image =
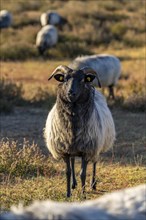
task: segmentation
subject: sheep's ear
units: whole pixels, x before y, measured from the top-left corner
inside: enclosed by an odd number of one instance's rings
[[[55,74],[54,77],[57,81],[62,82],[64,82],[64,75],[62,74]]]
[[[86,74],[85,77],[85,82],[89,82],[89,83],[93,81],[94,80],[96,76],[92,74]]]

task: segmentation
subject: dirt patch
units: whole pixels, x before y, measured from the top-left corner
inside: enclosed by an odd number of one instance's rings
[[[122,157],[128,156],[132,159],[133,157],[136,160],[140,159],[141,155],[143,158],[143,162],[146,157],[145,148],[146,150],[146,139],[145,120],[145,114],[140,112],[136,113],[131,112],[127,111],[117,110],[113,110],[113,115],[115,123],[117,136],[117,139],[115,143],[114,150],[115,155]]]
[[[46,149],[43,137],[43,129],[45,125],[45,122],[47,117],[48,111],[43,109],[38,108],[18,107],[20,108],[15,108],[14,112],[12,114],[6,115],[1,115],[0,120],[0,139],[4,139],[8,138],[10,140],[14,140],[20,142],[18,143],[23,143],[24,139],[28,140],[31,144],[33,142],[37,144],[42,150]]]
[[[112,157],[114,152],[114,157],[121,158],[119,159],[126,157],[133,158],[137,161],[140,156],[143,161],[146,156],[145,152],[146,142],[145,119],[145,113],[134,113],[117,109],[113,109],[112,114],[115,122],[117,137],[113,150],[106,155]],[[8,115],[1,115],[0,120],[0,139],[7,138],[11,140],[16,140],[23,144],[24,138],[30,142],[35,142],[43,151],[47,152],[43,136],[43,130],[47,116],[48,112],[46,109],[36,108],[22,107],[18,107],[20,108],[15,108],[15,110],[12,114]]]

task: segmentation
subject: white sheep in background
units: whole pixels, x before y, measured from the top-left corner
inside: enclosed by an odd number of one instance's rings
[[[98,77],[96,73],[93,69],[86,67],[77,71],[75,71],[70,68],[66,66],[60,66],[55,69],[51,76],[49,77],[49,81],[53,76],[57,81],[61,82],[58,87],[57,94],[57,100],[53,108],[49,113],[47,120],[44,134],[45,134],[46,143],[49,150],[55,159],[63,159],[66,164],[67,188],[67,197],[70,197],[71,193],[70,188],[71,172],[72,170],[72,181],[73,179],[72,188],[74,189],[77,183],[76,182],[74,170],[74,157],[78,156],[82,157],[81,179],[82,185],[82,192],[85,193],[85,187],[86,173],[87,165],[89,161],[93,162],[93,173],[91,185],[92,189],[96,189],[96,182],[95,178],[96,172],[96,163],[98,159],[100,153],[107,150],[112,147],[113,143],[115,139],[115,128],[112,116],[105,99],[101,93],[95,89],[92,85],[92,81],[97,77],[98,81]]]
[[[0,28],[7,28],[11,26],[12,22],[12,14],[6,10],[1,10],[0,13]]]
[[[49,24],[52,25],[57,26],[61,28],[62,28],[63,25],[67,23],[67,19],[66,19],[60,15],[56,12],[52,11],[49,11],[45,12],[41,15],[40,20],[42,26],[45,26]]]
[[[56,45],[58,41],[58,32],[56,28],[52,25],[49,25],[42,27],[40,31],[38,33],[36,39],[36,45],[40,54],[42,55],[46,50]]]
[[[138,186],[129,188],[111,193],[105,195],[99,198],[94,200],[90,200],[82,203],[76,202],[69,203],[65,202],[54,202],[49,200],[43,201],[36,201],[31,205],[27,207],[22,207],[21,204],[18,208],[12,207],[10,212],[0,215],[0,220],[28,220],[32,219],[39,220],[146,220],[146,185],[144,184]]]
[[[121,73],[121,66],[120,61],[117,57],[110,55],[102,54],[98,54],[100,55],[94,55],[84,56],[78,57],[69,64],[69,67],[76,70],[84,67],[87,66],[91,67],[98,75],[101,85],[101,87],[108,87],[109,89],[109,98],[115,98],[114,93],[113,87],[116,85]],[[98,86],[98,82],[96,78],[93,83],[94,83],[95,86]]]

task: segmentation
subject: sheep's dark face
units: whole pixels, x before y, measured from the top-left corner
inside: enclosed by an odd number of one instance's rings
[[[63,81],[59,86],[58,92],[62,97],[63,98],[70,102],[76,102],[76,101],[84,96],[85,96],[85,91],[87,94],[87,89],[89,86],[89,81],[90,83],[92,79],[96,77],[94,76],[88,75],[88,76],[83,73],[84,72],[80,70],[78,71],[74,71],[70,73],[64,75],[59,76],[60,79],[60,76]],[[57,75],[53,77],[56,78],[58,81],[58,77]]]
[[[83,100],[85,96],[87,96],[90,90],[91,84],[91,83],[94,79],[96,76],[95,74],[91,73],[86,73],[82,70],[75,71],[67,67],[66,69],[65,67],[65,71],[60,71],[60,69],[54,72],[53,73],[49,79],[53,77],[58,81],[61,82],[58,87],[58,96],[62,99],[68,102],[75,102],[79,100]]]

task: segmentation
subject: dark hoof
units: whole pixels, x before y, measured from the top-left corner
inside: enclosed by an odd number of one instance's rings
[[[75,189],[77,186],[77,182],[73,183],[72,184],[72,189]]]
[[[71,193],[67,193],[66,197],[69,198],[71,197]]]
[[[91,188],[92,190],[96,190],[96,185],[93,185]]]

